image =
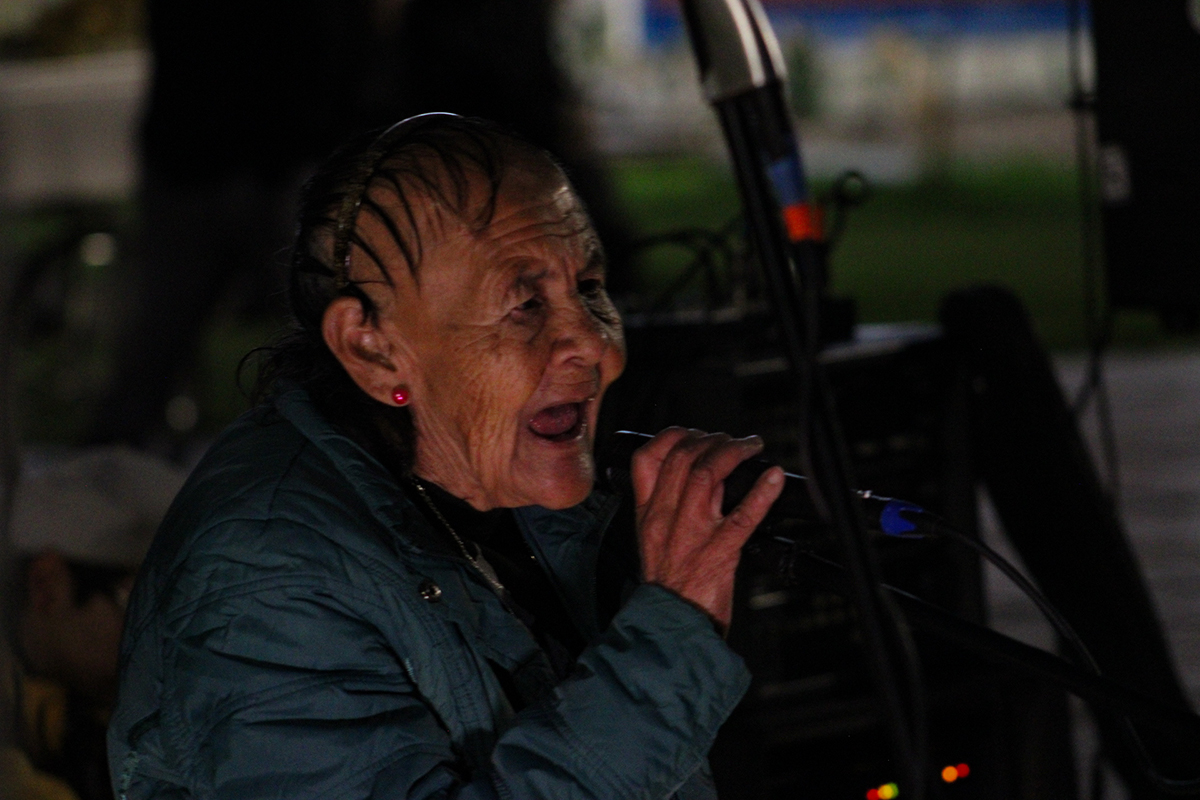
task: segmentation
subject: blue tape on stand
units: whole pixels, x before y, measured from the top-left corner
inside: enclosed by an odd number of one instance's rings
[[[918,528],[916,523],[902,516],[905,511],[921,514],[926,513],[924,509],[914,504],[901,500],[891,499],[884,507],[880,515],[880,528],[885,535],[909,538],[920,538],[922,534],[912,534]]]
[[[808,198],[808,194],[799,158],[794,153],[770,163],[767,167],[767,172],[771,180],[781,207],[806,202]]]

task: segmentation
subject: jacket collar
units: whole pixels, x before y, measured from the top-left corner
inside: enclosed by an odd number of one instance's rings
[[[581,504],[561,511],[553,511],[537,506],[529,506],[515,510],[518,524],[531,548],[548,568],[566,608],[577,628],[589,639],[597,634],[597,569],[601,545],[604,535],[620,504],[619,496],[594,491]]]
[[[358,444],[335,428],[318,410],[305,389],[290,386],[278,394],[275,400],[275,409],[313,445],[328,458],[366,505],[374,517],[392,531],[397,545],[408,551],[462,559],[462,555],[444,535],[439,535],[414,506],[385,467]]]

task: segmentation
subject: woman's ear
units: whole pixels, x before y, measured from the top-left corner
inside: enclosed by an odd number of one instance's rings
[[[385,404],[390,404],[392,392],[401,378],[390,344],[377,325],[365,312],[361,302],[357,297],[337,297],[327,308],[322,319],[322,332],[324,341],[355,383],[371,397]]]

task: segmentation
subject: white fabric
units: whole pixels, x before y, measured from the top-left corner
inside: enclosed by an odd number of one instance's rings
[[[68,558],[99,565],[137,567],[144,557],[156,529],[186,476],[173,466],[157,458],[121,445],[92,448],[23,475],[15,488],[10,531],[15,551],[30,554],[53,550]]]

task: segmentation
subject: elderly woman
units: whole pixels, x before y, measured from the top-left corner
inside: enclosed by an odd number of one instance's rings
[[[739,550],[782,488],[782,472],[769,470],[734,512],[721,516],[722,480],[761,443],[671,428],[638,452],[633,465],[636,536],[605,535],[620,501],[593,489],[592,444],[599,403],[625,362],[620,320],[605,292],[603,251],[569,182],[549,156],[486,123],[439,113],[403,121],[374,140],[349,145],[323,168],[307,189],[294,256],[291,295],[296,330],[271,353],[264,372],[271,398],[232,426],[204,457],[165,520],[131,600],[119,700],[108,739],[117,797],[558,798],[702,798],[714,795],[704,761],[713,736],[747,687],[745,667],[724,641]],[[634,565],[622,588],[622,562]]]

